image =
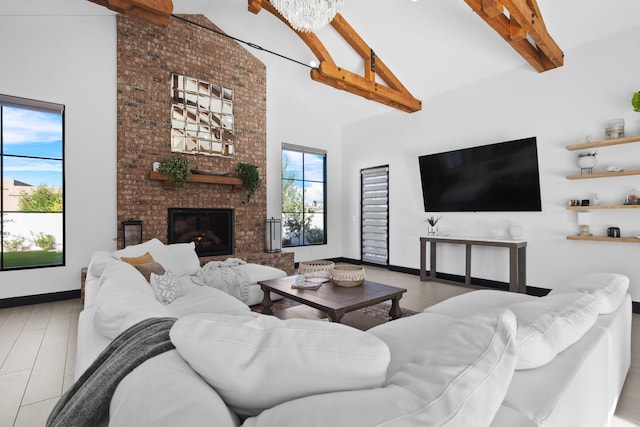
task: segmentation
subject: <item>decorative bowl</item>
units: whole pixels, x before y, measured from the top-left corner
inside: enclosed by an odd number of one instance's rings
[[[332,281],[338,286],[347,287],[353,287],[358,286],[363,284],[365,280],[365,271],[364,267],[360,266],[344,266],[335,266],[333,269],[333,277]]]
[[[335,265],[332,261],[321,260],[317,261],[308,261],[300,262],[298,268],[298,274],[303,275],[307,278],[322,278],[331,279],[333,270]]]

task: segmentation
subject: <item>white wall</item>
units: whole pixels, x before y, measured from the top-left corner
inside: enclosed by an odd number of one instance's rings
[[[543,211],[535,213],[445,213],[439,227],[456,235],[489,237],[492,226],[515,223],[522,226],[527,240],[527,280],[529,285],[550,288],[559,281],[585,272],[608,271],[624,273],[631,277],[633,299],[640,302],[640,270],[637,266],[640,244],[568,241],[565,236],[577,233],[576,212],[566,210],[567,201],[572,198],[585,199],[597,191],[602,205],[621,203],[627,191],[635,187],[640,190],[640,178],[632,176],[591,180],[569,181],[564,176],[579,174],[575,152],[566,151],[565,145],[583,142],[586,135],[591,134],[592,140],[604,139],[605,124],[608,119],[625,118],[627,136],[640,134],[640,114],[633,112],[630,102],[633,92],[640,89],[638,70],[640,66],[640,26],[633,29],[565,53],[565,66],[540,74],[526,66],[423,101],[423,110],[412,115],[396,112],[348,126],[343,132],[343,252],[344,257],[359,258],[359,198],[359,172],[361,168],[390,164],[390,264],[419,269],[419,236],[426,234],[425,218],[430,215],[423,210],[417,156],[425,154],[537,135],[542,192]],[[472,276],[508,282],[508,256],[503,248],[473,248]],[[595,223],[591,228],[595,234],[604,235],[608,226],[617,225],[625,236],[640,235],[640,212],[608,210],[594,212]],[[640,143],[598,149],[600,166],[616,165],[628,169],[640,169]],[[439,250],[437,271],[464,275],[464,247],[448,245]]]
[[[285,73],[279,71],[279,67],[290,67],[290,63],[282,62],[270,67],[267,71],[267,191],[267,217],[281,218],[281,151],[282,143],[286,143],[327,150],[327,245],[322,245],[282,249],[288,252],[294,252],[295,262],[337,257],[342,253],[341,195],[342,173],[340,130],[328,120],[323,119],[322,111],[313,108],[312,100],[287,82]]]
[[[92,252],[98,249],[115,250],[116,212],[116,32],[114,16],[92,17],[76,17],[0,16],[0,55],[2,62],[0,69],[0,93],[62,104],[66,106],[65,126],[66,208],[66,265],[61,267],[0,272],[0,299],[80,289],[80,269],[87,266]]]

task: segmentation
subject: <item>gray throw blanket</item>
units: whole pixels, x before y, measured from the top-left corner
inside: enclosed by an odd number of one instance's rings
[[[220,290],[236,298],[245,303],[249,301],[249,280],[248,275],[242,267],[246,262],[237,258],[229,258],[224,261],[210,261],[200,268],[192,278],[192,281],[200,285],[212,287]]]
[[[47,427],[88,427],[96,425],[107,412],[113,395],[120,381],[130,372],[145,361],[150,358],[175,348],[170,340],[169,332],[176,320],[175,318],[151,318],[142,321],[124,331],[112,341],[75,383],[60,399],[50,414],[46,424]]]

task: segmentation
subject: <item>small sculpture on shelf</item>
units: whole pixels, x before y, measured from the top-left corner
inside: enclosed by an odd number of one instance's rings
[[[625,205],[640,205],[640,194],[637,190],[633,189],[631,191],[627,193],[625,200]]]

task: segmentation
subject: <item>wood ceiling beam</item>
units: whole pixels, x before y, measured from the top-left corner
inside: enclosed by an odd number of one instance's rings
[[[277,17],[299,36],[314,54],[321,64],[317,67],[311,70],[311,79],[331,86],[395,108],[407,112],[421,111],[422,105],[421,101],[413,97],[401,82],[340,14],[336,15],[330,24],[338,33],[355,51],[364,60],[364,71],[362,76],[337,66],[326,48],[315,34],[311,32],[302,32],[295,30],[268,0],[248,0],[248,10],[256,14],[265,9]],[[376,76],[380,78],[387,86],[377,83]]]
[[[540,73],[563,65],[564,55],[562,51],[549,34],[546,28],[538,6],[536,0],[464,0],[467,4],[501,36],[532,66]],[[503,7],[507,9],[508,17],[503,11]],[[496,13],[498,9],[502,13]]]
[[[173,10],[173,5],[172,0],[88,0],[121,14],[131,16],[150,23],[161,26],[167,26]]]

